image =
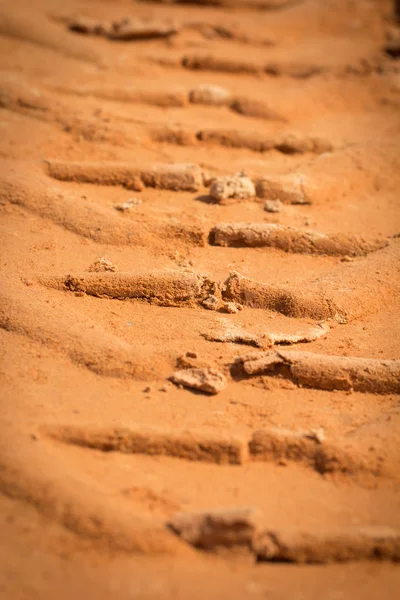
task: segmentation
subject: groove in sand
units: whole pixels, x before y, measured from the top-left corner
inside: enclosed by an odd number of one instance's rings
[[[32,212],[46,218],[70,231],[99,243],[108,244],[119,246],[144,245],[151,243],[156,247],[169,241],[176,241],[180,240],[184,243],[203,246],[205,242],[205,237],[201,228],[195,225],[186,225],[178,223],[152,223],[132,222],[122,218],[113,211],[93,202],[70,197],[61,189],[50,188],[49,181],[38,168],[35,164],[23,162],[3,161],[0,166],[5,174],[0,181],[0,198],[5,201],[22,206]],[[108,175],[112,181],[112,170]],[[27,180],[27,172],[29,172],[29,184]],[[168,181],[174,181],[174,177]]]
[[[135,349],[123,340],[107,332],[94,321],[86,317],[81,316],[78,311],[68,308],[51,306],[42,295],[37,295],[32,288],[24,290],[17,290],[3,291],[0,297],[0,325],[3,329],[25,335],[39,342],[45,346],[61,352],[76,364],[87,368],[97,374],[110,377],[132,377],[143,379],[153,375],[150,360],[147,365],[139,349]],[[52,311],[54,318],[48,318]]]
[[[258,282],[244,277],[233,271],[226,281],[223,296],[225,300],[234,301],[246,306],[277,311],[289,317],[309,317],[317,320],[334,318],[338,316],[343,320],[349,320],[373,313],[386,306],[389,300],[400,292],[400,275],[396,264],[399,259],[400,245],[393,241],[389,246],[357,261],[343,264],[325,276],[302,285],[277,285]]]
[[[166,529],[163,523],[154,519],[150,520],[134,513],[128,504],[111,502],[103,486],[92,480],[81,476],[72,468],[65,464],[60,468],[59,460],[53,457],[48,446],[39,441],[35,444],[29,443],[23,433],[4,428],[0,442],[0,491],[9,497],[31,504],[43,515],[57,522],[77,535],[109,550],[122,552],[154,555],[167,554],[178,555],[188,555],[185,546]]]

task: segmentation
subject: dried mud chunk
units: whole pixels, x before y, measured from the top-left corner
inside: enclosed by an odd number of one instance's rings
[[[128,454],[143,454],[151,456],[169,456],[188,460],[218,464],[244,464],[248,457],[248,448],[245,440],[241,438],[235,438],[223,433],[215,434],[215,430],[209,431],[203,429],[178,430],[153,427],[147,428],[142,426],[138,429],[115,427],[107,429],[94,429],[90,427],[60,426],[49,428],[45,431],[48,437],[66,443],[107,452],[113,451]]]
[[[292,379],[298,384],[318,389],[331,390],[350,390],[380,394],[400,393],[400,360],[383,360],[353,357],[332,356],[298,351],[282,351],[276,352],[263,352],[242,359],[244,372],[249,375],[272,374],[279,374],[287,378]]]
[[[216,311],[220,308],[221,301],[218,297],[214,295],[209,295],[202,303],[202,304],[206,309]]]
[[[208,143],[212,143],[231,148],[246,148],[256,152],[263,152],[271,150],[276,146],[276,139],[267,137],[254,132],[239,131],[227,129],[206,129],[198,132],[196,137],[200,141]]]
[[[227,301],[229,302],[224,302],[222,305],[222,310],[227,313],[231,314],[235,314],[243,310],[243,306],[240,304],[233,302],[231,302]]]
[[[180,127],[173,126],[164,127],[158,128],[152,131],[151,136],[154,141],[161,143],[166,143],[183,146],[190,146],[195,144],[196,142],[195,134]]]
[[[138,198],[131,198],[124,202],[119,204],[115,205],[115,209],[121,212],[128,212],[133,210],[135,206],[142,204],[142,200]]]
[[[281,201],[279,200],[269,200],[264,203],[264,209],[266,212],[273,213],[277,213],[281,212],[283,206]]]
[[[238,343],[252,345],[259,348],[271,347],[275,344],[280,345],[288,345],[300,343],[308,343],[327,335],[329,328],[326,324],[322,324],[315,327],[310,328],[308,332],[296,334],[274,333],[258,334],[247,331],[242,328],[229,323],[221,331],[213,332],[209,332],[202,334],[205,339],[212,341]],[[235,303],[225,303],[225,305],[231,304],[236,309],[232,311],[227,310],[227,312],[237,312],[240,310]]]
[[[284,75],[301,79],[305,79],[321,73],[327,70],[327,67],[320,65],[303,63],[282,63],[272,62],[265,65],[264,72],[273,76],[280,76]]]
[[[256,73],[260,71],[260,67],[253,64],[227,59],[217,57],[210,55],[205,56],[197,55],[184,56],[182,60],[182,66],[185,68],[195,70],[206,70],[233,73]]]
[[[312,202],[304,188],[301,176],[295,175],[283,175],[281,176],[264,177],[256,180],[256,191],[257,197],[272,201],[279,201],[286,204],[308,204]]]
[[[179,29],[174,25],[159,21],[150,19],[132,19],[128,17],[118,22],[114,22],[109,32],[108,37],[111,39],[128,41],[138,39],[147,39],[164,37],[168,37],[177,33]]]
[[[207,332],[202,335],[206,340],[211,341],[227,343],[248,344],[259,348],[262,347],[261,336],[250,332],[248,332],[240,327],[234,326],[231,324],[220,332]]]
[[[252,435],[249,444],[250,455],[255,459],[267,462],[278,462],[283,459],[299,462],[308,463],[313,467],[319,450],[318,445],[321,443],[310,432],[298,431],[299,432],[283,429],[271,428],[256,431]]]
[[[316,138],[301,137],[293,134],[286,134],[283,136],[270,135],[269,137],[264,134],[257,131],[241,131],[229,129],[205,129],[197,132],[196,136],[199,141],[218,144],[224,146],[234,148],[246,148],[261,153],[275,149],[284,154],[306,153],[311,152],[319,154],[332,150],[332,146],[329,142]]]
[[[217,394],[226,388],[228,382],[224,374],[219,370],[211,368],[191,368],[175,371],[170,378],[172,382],[178,385],[212,394]]]
[[[124,40],[126,41],[138,39],[145,39],[165,37],[175,34],[178,30],[176,26],[160,21],[149,19],[132,19],[127,17],[118,21],[100,21],[85,17],[79,17],[70,21],[68,26],[70,30],[79,33],[90,35],[100,35],[115,40]]]
[[[202,170],[197,164],[178,164],[156,165],[149,171],[142,171],[141,177],[146,186],[177,191],[197,191],[203,184],[203,175]]]
[[[265,103],[258,101],[249,99],[245,97],[240,96],[236,98],[231,102],[230,106],[232,110],[240,114],[247,116],[258,118],[274,120],[283,120],[283,118],[280,114],[269,107]]]
[[[274,247],[285,252],[334,256],[362,256],[388,246],[388,240],[378,238],[366,241],[363,237],[344,233],[328,234],[275,224],[257,223],[220,223],[211,230],[209,238],[212,245],[239,247]]]
[[[178,306],[182,305],[197,306],[210,294],[210,290],[214,287],[214,283],[206,276],[196,273],[180,272],[172,271],[155,271],[141,274],[125,273],[110,273],[104,274],[96,273],[76,275],[70,274],[63,278],[51,276],[47,277],[39,277],[39,281],[47,287],[59,289],[60,287],[74,292],[81,291],[88,295],[103,298],[128,299],[141,299],[153,304],[164,306]]]
[[[219,106],[228,104],[231,99],[231,94],[229,90],[220,86],[212,84],[202,84],[193,89],[189,93],[189,102],[197,104],[212,105]]]
[[[105,185],[120,185],[140,192],[144,186],[177,191],[197,191],[203,184],[203,173],[201,168],[194,164],[157,164],[146,168],[133,166],[129,163],[119,162],[72,162],[53,160],[47,160],[46,164],[49,176],[62,181],[72,181]]]
[[[319,474],[340,473],[362,479],[366,475],[380,476],[382,470],[382,465],[378,457],[370,452],[360,451],[359,446],[350,444],[346,438],[334,443],[327,443],[322,429],[313,429],[306,431],[294,431],[276,428],[270,428],[256,431],[252,435],[248,445],[248,449],[252,460],[281,464],[282,462],[291,461],[298,462],[313,469]],[[271,356],[270,363],[273,368],[273,360]]]
[[[396,528],[377,526],[364,526],[332,531],[266,531],[255,537],[253,548],[259,560],[304,563],[344,562],[354,560],[378,559],[400,560],[400,531]]]
[[[265,336],[272,344],[277,344],[288,345],[300,343],[308,343],[316,340],[322,337],[325,337],[330,330],[329,326],[325,323],[321,323],[315,327],[310,328],[307,332],[297,334],[275,333],[270,333]]]
[[[196,513],[179,513],[168,523],[169,527],[184,540],[195,547],[207,550],[212,550],[218,547],[252,546],[254,536],[257,530],[260,518],[260,514],[256,509],[249,507],[237,508],[217,509]]]
[[[95,261],[91,264],[88,270],[90,272],[113,272],[117,271],[117,266],[115,265],[109,260],[103,257],[101,257]]]
[[[210,186],[209,195],[222,203],[230,198],[239,199],[247,199],[255,196],[256,192],[254,184],[250,178],[246,176],[241,172],[239,172],[231,176],[221,177],[217,177]]]
[[[307,138],[301,137],[295,134],[285,134],[276,144],[276,149],[285,154],[291,154],[312,152],[317,154],[321,154],[332,150],[332,144],[324,140],[317,138]]]

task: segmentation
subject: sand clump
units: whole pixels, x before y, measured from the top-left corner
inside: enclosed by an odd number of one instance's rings
[[[256,509],[249,507],[244,508],[224,509],[206,511],[197,513],[183,513],[175,515],[169,523],[169,527],[184,540],[195,547],[207,550],[214,549],[219,546],[231,547],[236,546],[251,546],[260,516]]]
[[[91,272],[113,272],[117,271],[117,266],[110,261],[111,260],[104,258],[106,257],[102,257],[98,259],[97,259],[89,266],[88,271]]]
[[[219,106],[228,104],[231,100],[232,97],[230,91],[220,86],[212,84],[202,84],[199,86],[192,89],[189,93],[189,102],[196,104],[201,104]]]
[[[184,369],[178,370],[171,375],[170,380],[177,385],[214,395],[222,391],[226,388],[228,382],[224,374],[217,369],[209,368],[188,368]]]
[[[219,246],[248,247],[274,247],[286,252],[340,256],[362,256],[383,248],[388,245],[389,241],[379,238],[368,240],[363,237],[345,233],[329,234],[275,224],[253,223],[220,223],[212,229],[209,236],[212,243]],[[225,194],[235,193],[236,188],[231,192],[232,186],[227,185],[228,189]],[[221,185],[221,196],[224,190]],[[237,194],[242,193],[240,187]]]
[[[142,19],[144,18],[133,19],[129,17],[125,17],[119,20],[111,21],[100,21],[85,17],[78,17],[69,21],[68,26],[71,31],[83,34],[90,35],[102,36],[112,40],[120,40],[127,41],[145,39],[170,37],[178,32],[178,26],[151,19]]]
[[[350,390],[380,394],[400,393],[400,360],[384,360],[352,357],[332,356],[296,351],[285,351],[281,350],[277,352],[267,352],[263,354],[249,356],[238,359],[242,365],[245,373],[251,376],[259,374],[278,373],[292,379],[299,385],[328,390]]]
[[[220,204],[231,198],[238,199],[246,199],[254,197],[256,193],[254,184],[253,184],[252,180],[241,172],[239,172],[232,176],[222,177],[216,178],[211,184],[209,191],[210,196],[218,201]]]

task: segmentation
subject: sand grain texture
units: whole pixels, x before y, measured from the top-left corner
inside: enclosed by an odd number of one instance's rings
[[[3,0],[0,4],[0,582],[0,596],[6,600],[135,599],[156,600],[291,600],[295,597],[353,600],[397,599],[400,586],[400,451],[400,264],[399,3],[389,0],[363,2],[304,0],[177,0],[99,1]]]

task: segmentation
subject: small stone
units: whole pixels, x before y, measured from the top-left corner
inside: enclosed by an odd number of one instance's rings
[[[222,306],[223,311],[228,313],[233,314],[237,313],[243,309],[243,306],[234,302],[224,302]]]
[[[213,295],[211,295],[203,301],[202,304],[206,309],[215,311],[219,309],[220,304],[220,300],[217,296]]]
[[[275,213],[281,212],[283,205],[281,201],[279,200],[269,200],[264,203],[264,209],[266,212]]]
[[[270,176],[265,176],[256,180],[256,192],[258,197],[267,200],[279,200],[285,204],[308,204],[312,202],[307,193],[309,185],[303,176],[295,173],[290,174]]]
[[[121,212],[125,212],[133,210],[134,207],[139,205],[143,203],[142,199],[138,198],[131,198],[124,202],[119,204],[115,205],[115,209]]]
[[[210,186],[209,195],[217,200],[221,202],[230,198],[241,199],[253,198],[256,194],[256,190],[253,181],[242,172],[239,172],[231,176],[220,177],[215,178]]]
[[[217,85],[211,84],[201,84],[196,88],[192,89],[189,93],[189,101],[192,103],[210,105],[214,105],[219,106],[228,104],[232,98],[231,93],[227,89]]]
[[[114,272],[117,270],[117,266],[115,265],[109,260],[103,257],[102,257],[98,259],[97,259],[90,266],[88,270],[90,272]]]
[[[212,368],[188,368],[175,371],[170,378],[173,383],[201,391],[211,394],[216,394],[226,388],[228,381],[224,374],[219,370]]]
[[[186,357],[196,359],[198,358],[198,354],[197,352],[189,351],[187,352],[186,353]]]
[[[195,513],[180,513],[174,516],[168,525],[177,534],[184,540],[195,547],[211,550],[220,547],[228,547],[243,546],[252,547],[253,539],[259,527],[261,520],[261,514],[257,509],[250,507],[218,509]]]
[[[347,255],[341,258],[341,262],[351,262],[355,259],[352,257]]]
[[[334,320],[339,324],[347,324],[348,321],[347,320],[344,316],[339,314],[340,313],[336,313],[334,316]]]
[[[144,388],[143,392],[146,393],[150,393],[152,390],[151,386],[146,386],[148,387]]]

